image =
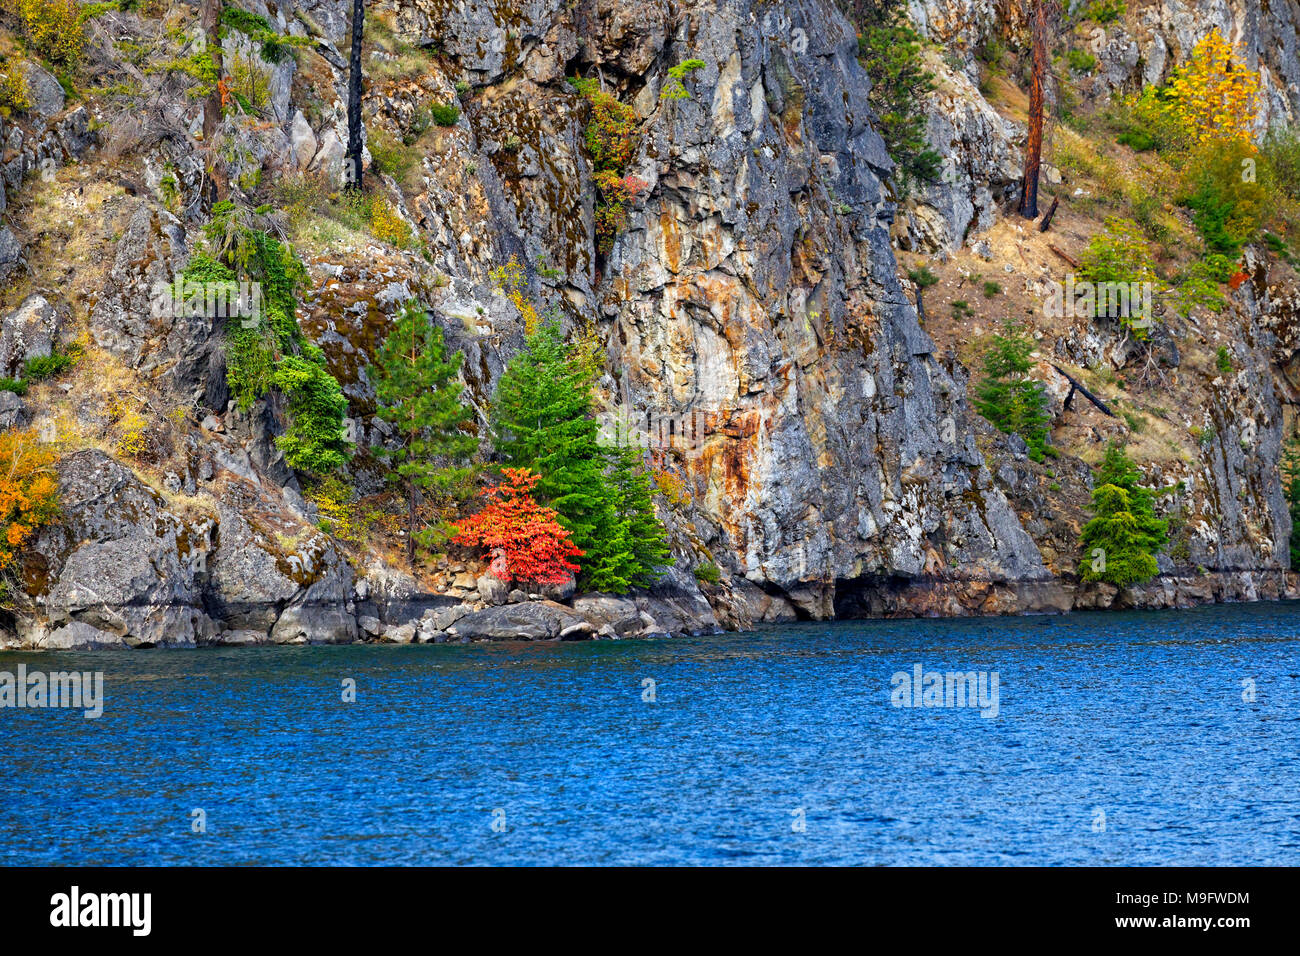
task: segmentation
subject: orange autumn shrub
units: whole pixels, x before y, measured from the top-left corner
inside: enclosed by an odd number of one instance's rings
[[[0,433],[0,573],[10,572],[24,545],[38,529],[54,520],[59,513],[58,482],[54,467],[55,454],[52,448],[39,442],[34,431],[9,429]]]

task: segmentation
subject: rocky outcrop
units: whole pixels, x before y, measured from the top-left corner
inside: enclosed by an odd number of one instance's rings
[[[0,326],[0,376],[21,378],[26,360],[51,355],[59,330],[59,316],[53,305],[42,295],[35,294],[28,297],[13,311],[4,317]]]
[[[284,420],[273,400],[232,411],[216,319],[151,310],[152,292],[182,271],[203,225],[199,103],[167,85],[156,90],[168,128],[120,149],[126,187],[96,212],[116,239],[92,299],[69,310],[53,290],[27,300],[5,320],[0,355],[9,373],[58,337],[54,315],[86,316],[90,343],[160,389],[191,418],[192,462],[158,491],[100,451],[77,451],[60,468],[66,521],[43,534],[23,579],[30,601],[16,610],[14,644],[49,647],[650,637],[836,616],[962,615],[1280,595],[1289,524],[1275,473],[1285,411],[1298,389],[1294,300],[1258,273],[1242,295],[1248,321],[1237,368],[1202,409],[1216,437],[1189,473],[1198,493],[1187,552],[1150,585],[1126,595],[1077,586],[1060,559],[1073,528],[1053,524],[1017,446],[983,433],[967,402],[966,370],[925,332],[899,279],[893,244],[946,256],[988,228],[1017,180],[1021,132],[980,95],[975,50],[992,36],[1016,37],[1023,5],[1011,0],[915,0],[914,19],[950,56],[931,56],[940,86],[928,104],[930,138],[945,155],[945,176],[897,209],[852,30],[831,0],[734,0],[531,2],[403,0],[392,5],[397,37],[411,48],[438,46],[419,74],[377,79],[367,88],[367,136],[418,143],[410,175],[368,174],[415,237],[407,250],[352,232],[305,257],[310,280],[299,315],[306,336],[321,347],[349,402],[350,431],[362,451],[390,440],[391,428],[376,417],[368,361],[404,300],[420,297],[464,360],[462,377],[482,429],[493,385],[523,340],[523,320],[491,273],[513,255],[524,266],[527,296],[552,306],[567,328],[588,328],[608,350],[598,385],[603,420],[632,427],[654,450],[675,565],[655,588],[622,597],[512,588],[465,561],[438,568],[439,590],[365,555],[350,563],[313,514],[273,442]],[[268,71],[264,118],[230,117],[223,127],[233,196],[250,204],[254,183],[315,171],[336,182],[347,130],[342,110],[349,4],[341,0],[250,7],[312,46]],[[644,183],[612,245],[598,246],[591,164],[583,136],[591,108],[564,80],[579,73],[637,110],[637,147],[626,170]],[[1111,31],[1115,54],[1100,56],[1098,96],[1145,70],[1162,76],[1195,42],[1189,19],[1204,3],[1143,4]],[[6,123],[4,180],[13,190],[47,158],[82,154],[94,140],[86,108],[60,105],[40,122]],[[1269,42],[1296,32],[1281,8],[1252,19],[1231,3],[1215,14],[1270,67],[1272,115],[1291,115],[1295,56]],[[1093,329],[1062,334],[1069,359],[1111,354],[1123,345]],[[1169,56],[1132,63],[1126,31],[1141,22],[1162,37]],[[0,278],[20,273],[25,257],[15,233],[0,225]],[[460,104],[455,123],[414,133],[415,118],[433,102]],[[686,78],[686,98],[662,96],[671,67],[689,58],[705,63]],[[379,491],[383,475],[359,468],[350,477],[361,495]],[[0,421],[18,423],[29,411],[15,395],[0,405]],[[229,54],[256,52],[233,32],[223,42]],[[128,10],[110,22],[131,37],[135,15]]]

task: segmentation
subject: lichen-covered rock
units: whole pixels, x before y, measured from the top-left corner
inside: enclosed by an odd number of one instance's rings
[[[0,326],[0,375],[16,378],[22,377],[24,363],[31,358],[49,356],[53,349],[59,329],[58,311],[43,295],[35,294],[29,296],[14,310],[4,317]]]
[[[229,476],[226,481],[218,514],[218,546],[208,564],[207,604],[230,629],[268,632],[271,643],[345,643],[357,640],[358,630],[353,601],[354,575],[330,538],[293,516],[291,511],[248,482]]]

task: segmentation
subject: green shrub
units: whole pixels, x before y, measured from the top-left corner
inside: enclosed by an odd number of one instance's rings
[[[55,352],[47,356],[39,356],[28,359],[25,364],[24,373],[24,378],[30,381],[41,381],[56,376],[71,367],[76,362],[73,356]]]
[[[1092,0],[1084,10],[1081,19],[1093,21],[1099,23],[1109,23],[1115,21],[1126,13],[1126,5],[1124,0]]]
[[[214,204],[211,217],[204,230],[211,252],[192,255],[183,277],[190,282],[233,282],[242,275],[261,284],[261,313],[254,317],[233,316],[226,321],[227,382],[240,408],[247,410],[258,397],[273,389],[284,395],[289,419],[288,430],[275,440],[290,468],[321,474],[334,470],[346,462],[350,449],[343,433],[347,402],[337,381],[327,370],[322,350],[304,338],[296,318],[298,293],[307,283],[306,269],[291,249],[259,227],[250,212],[227,200]]]
[[[917,269],[909,271],[908,275],[912,282],[923,289],[934,285],[938,283],[939,279],[927,266],[922,266]]]
[[[1226,346],[1220,346],[1216,354],[1216,366],[1219,372],[1226,374],[1231,372],[1233,368],[1230,352]]]
[[[1108,113],[1109,121],[1119,132],[1118,141],[1140,152],[1152,149],[1163,153],[1176,151],[1186,147],[1188,140],[1187,131],[1169,109],[1169,94],[1162,87],[1146,87],[1139,93],[1117,98]]]
[[[1200,306],[1216,312],[1223,310],[1225,302],[1221,287],[1236,270],[1235,263],[1221,254],[1211,253],[1203,259],[1192,262],[1177,284],[1174,296],[1175,309],[1182,317],[1187,317],[1193,307]]]
[[[983,293],[986,298],[992,298],[999,294],[1003,291],[1002,287],[998,282],[989,280],[983,282]]]
[[[1079,73],[1091,73],[1097,66],[1097,58],[1087,51],[1075,48],[1071,48],[1066,55],[1067,62],[1072,70]]]
[[[693,569],[694,575],[699,581],[714,584],[719,583],[721,575],[717,565],[710,561],[703,561]]]
[[[1268,189],[1259,179],[1266,170],[1257,166],[1255,153],[1251,144],[1233,140],[1225,143],[1217,142],[1196,152],[1190,159],[1185,174],[1184,190],[1180,202],[1192,211],[1192,218],[1209,250],[1236,257],[1242,248],[1258,234],[1269,206]]]
[[[0,390],[12,392],[20,396],[25,395],[28,387],[26,380],[6,377],[0,377]]]
[[[1103,231],[1092,236],[1080,259],[1079,277],[1099,287],[1094,302],[1094,315],[1117,318],[1139,338],[1144,338],[1147,334],[1144,322],[1153,318],[1134,308],[1130,297],[1128,315],[1108,315],[1109,296],[1100,293],[1110,286],[1125,286],[1131,291],[1149,284],[1154,295],[1156,277],[1152,253],[1138,226],[1133,221],[1116,217],[1107,217]]]
[[[20,65],[14,64],[4,73],[0,75],[0,116],[8,116],[12,112],[20,112],[28,110],[32,105],[30,90],[25,72]]]
[[[418,153],[409,146],[399,141],[385,130],[377,129],[370,137],[367,144],[375,165],[381,172],[392,176],[399,180],[403,180],[420,159]]]
[[[684,81],[688,74],[697,70],[705,68],[707,64],[702,59],[690,58],[668,69],[668,82],[664,84],[660,94],[660,99],[676,100],[690,98],[690,93],[685,89]]]
[[[1292,128],[1284,128],[1271,131],[1261,144],[1260,151],[1278,187],[1293,199],[1300,199],[1300,138]]]
[[[1155,148],[1156,140],[1149,132],[1142,130],[1126,130],[1117,137],[1117,142],[1122,145],[1126,145],[1138,152],[1145,152]]]
[[[430,114],[435,124],[444,127],[450,127],[456,125],[460,116],[460,108],[454,104],[435,103],[429,107]]]

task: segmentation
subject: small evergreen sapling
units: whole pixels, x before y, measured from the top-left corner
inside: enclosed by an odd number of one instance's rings
[[[984,361],[984,377],[976,384],[975,405],[978,412],[1002,432],[1018,434],[1026,442],[1030,458],[1037,462],[1053,452],[1046,443],[1050,418],[1045,390],[1042,383],[1028,376],[1033,344],[1016,326],[1008,324],[1002,333],[993,336],[986,350]]]
[[[1120,446],[1111,444],[1095,478],[1092,500],[1093,517],[1084,527],[1082,537],[1083,557],[1081,576],[1085,581],[1099,580],[1123,587],[1154,577],[1158,569],[1155,556],[1167,543],[1167,522],[1155,517],[1152,491],[1140,486],[1141,473]]]

